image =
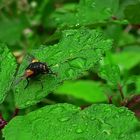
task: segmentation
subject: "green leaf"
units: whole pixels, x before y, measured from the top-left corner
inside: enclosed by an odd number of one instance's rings
[[[105,0],[107,1],[101,0],[80,0],[80,1],[76,8],[78,8],[74,11],[70,11],[70,10],[64,12],[64,10],[62,13],[62,7],[60,11],[59,8],[57,11],[52,14],[51,19],[59,26],[76,26],[87,25],[104,22],[105,20],[110,19],[113,14],[114,13],[116,12],[118,8],[119,0],[116,0],[114,5],[114,0]]]
[[[13,80],[17,65],[14,57],[9,50],[5,44],[1,43],[0,44],[0,102],[1,104],[4,100],[11,86]]]
[[[118,66],[122,69],[130,70],[131,69],[138,64],[139,64],[140,60],[139,50],[138,52],[134,51],[129,52],[131,51],[124,51],[126,52],[122,52],[114,54],[112,56],[114,63],[120,65]]]
[[[129,5],[135,4],[139,2],[139,0],[122,0],[124,1],[119,1],[119,10],[117,12],[117,17],[122,18],[126,17],[125,16],[124,13],[124,9]]]
[[[109,105],[101,104],[91,106],[81,111],[78,107],[68,104],[59,104],[55,105],[47,106],[36,111],[30,113],[25,116],[19,116],[10,121],[8,125],[4,128],[3,133],[5,140],[17,140],[15,139],[24,140],[32,140],[30,139],[37,140],[70,140],[68,139],[75,140],[102,140],[100,139],[107,140],[130,140],[128,139],[135,140],[139,140],[140,134],[139,127],[140,129],[140,123],[135,117],[133,113],[124,107],[118,108],[113,105]]]
[[[125,17],[130,23],[135,24],[140,24],[140,12],[138,12],[140,8],[140,2],[132,5],[129,5],[126,7],[124,11]]]
[[[104,93],[102,88],[101,83],[92,81],[88,80],[90,81],[78,80],[80,81],[74,81],[76,82],[72,81],[66,82],[56,90],[55,91],[56,94],[62,94],[71,95],[77,98],[82,99],[89,102],[103,102],[107,101],[107,97]]]
[[[99,74],[103,79],[105,79],[108,83],[109,84],[114,87],[117,87],[118,83],[120,83],[120,70],[118,66],[119,65],[110,64],[106,64],[108,65],[103,65],[100,67]]]
[[[51,65],[51,70],[56,73],[57,73],[57,76],[51,75],[45,75],[41,76],[43,84],[43,89],[41,88],[41,84],[37,81],[31,81],[28,87],[24,89],[26,82],[24,79],[20,84],[18,84],[15,90],[15,99],[16,105],[20,108],[24,108],[33,104],[35,104],[38,102],[50,92],[52,91],[65,80],[71,80],[76,79],[81,76],[83,72],[94,66],[97,64],[107,50],[111,48],[112,42],[111,40],[105,39],[99,31],[93,30],[83,29],[79,29],[77,30],[69,30],[63,31],[63,34],[61,39],[59,43],[53,46],[43,46],[39,49],[32,52],[33,55],[42,62],[46,62],[50,67]],[[20,77],[24,73],[25,69],[28,65],[27,61],[25,61],[21,66],[19,70],[18,76]]]
[[[0,40],[9,44],[10,45],[12,45],[18,42],[19,42],[20,38],[22,34],[23,30],[26,26],[25,22],[22,20],[13,19],[11,20],[2,20],[0,23]]]

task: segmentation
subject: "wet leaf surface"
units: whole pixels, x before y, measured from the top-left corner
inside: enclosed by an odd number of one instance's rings
[[[44,107],[36,111],[30,113],[25,116],[20,116],[16,117],[4,128],[3,133],[5,140],[13,140],[17,139],[24,140],[31,140],[29,139],[38,140],[44,140],[42,139],[51,140],[65,140],[69,139],[74,140],[97,140],[102,139],[106,140],[111,139],[116,140],[118,139],[123,140],[127,140],[129,139],[134,140],[138,140],[140,136],[140,132],[138,128],[140,128],[140,124],[132,112],[127,109],[128,108],[122,107],[118,108],[113,105],[107,105],[103,104],[93,105],[81,111],[80,108],[73,105],[67,104],[58,104]]]
[[[111,48],[112,42],[112,41],[104,38],[100,32],[95,30],[81,29],[75,30],[68,30],[64,31],[61,39],[59,43],[53,46],[41,46],[41,48],[36,50],[32,52],[33,55],[42,62],[46,62],[50,67],[53,72],[57,74],[57,76],[53,75],[44,75],[40,76],[41,81],[42,79],[43,85],[43,90],[39,81],[32,80],[27,88],[25,90],[24,88],[27,82],[24,80],[16,86],[15,90],[15,98],[16,106],[19,108],[24,108],[31,105],[35,104],[38,102],[52,91],[64,81],[67,80],[72,80],[82,76],[83,72],[96,65],[102,58],[105,52]],[[29,63],[25,60],[21,66],[19,70],[18,76],[17,78],[21,76],[24,72]]]

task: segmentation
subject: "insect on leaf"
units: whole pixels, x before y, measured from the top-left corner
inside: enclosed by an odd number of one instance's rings
[[[77,29],[73,30],[69,30],[63,31],[63,34],[61,39],[59,43],[54,45],[55,46],[41,46],[40,49],[35,50],[32,52],[34,56],[42,62],[46,62],[50,67],[53,72],[57,74],[57,76],[53,75],[43,75],[39,77],[42,81],[43,85],[43,90],[39,81],[31,80],[29,85],[25,90],[24,88],[27,82],[24,80],[19,84],[16,87],[14,91],[15,96],[16,106],[20,108],[24,108],[31,105],[35,104],[41,100],[42,98],[46,96],[60,85],[63,81],[76,79],[81,76],[82,76],[84,71],[88,70],[99,62],[106,50],[110,49],[112,44],[112,41],[104,38],[101,32],[95,30],[81,29],[75,30]],[[19,70],[18,76],[20,77],[24,73],[25,69],[28,65],[27,61],[24,61]]]

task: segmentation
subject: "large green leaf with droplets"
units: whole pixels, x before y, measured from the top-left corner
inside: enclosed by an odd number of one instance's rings
[[[57,104],[53,105],[47,106],[36,111],[30,113],[24,116],[18,116],[11,120],[8,125],[4,128],[3,133],[5,140],[17,140],[15,139],[24,140],[32,140],[30,139],[37,140],[131,140],[139,140],[140,134],[140,125],[139,121],[135,118],[134,114],[126,108],[122,107],[118,108],[113,105],[108,105],[102,104],[94,105],[89,107],[84,110],[80,110],[80,108],[73,105],[67,104]]]
[[[117,0],[115,0],[115,4],[114,5],[114,0],[105,0],[107,1],[101,0],[80,0],[79,4],[77,4],[76,8],[71,10],[64,7],[64,8],[57,9],[51,16],[51,21],[52,23],[56,23],[59,26],[77,26],[95,24],[104,22],[107,20],[111,20],[111,17],[114,16],[114,15],[118,9],[119,1]]]
[[[47,62],[49,66],[50,64],[51,66],[51,70],[57,74],[57,76],[53,75],[44,75],[40,76],[40,80],[41,78],[43,83],[43,90],[39,81],[32,80],[27,88],[25,90],[24,88],[26,84],[26,80],[24,80],[17,85],[15,89],[15,98],[16,106],[20,108],[24,108],[38,102],[50,92],[52,91],[65,80],[70,80],[75,79],[81,76],[82,76],[83,72],[89,69],[98,63],[101,58],[106,51],[106,50],[110,49],[112,42],[112,41],[104,38],[100,32],[95,30],[82,29],[76,30],[77,29],[73,30],[69,30],[63,31],[63,34],[61,39],[59,43],[53,46],[41,46],[40,49],[34,51],[34,52],[31,53],[38,59],[42,62]],[[29,63],[25,61],[21,66],[19,70],[18,76],[24,75],[23,74],[25,69]]]
[[[17,64],[16,66],[16,63],[15,59],[14,57],[5,44],[1,43],[0,44],[0,102],[1,104],[4,100],[11,86],[14,76]]]
[[[80,99],[85,100],[85,101],[94,103],[101,102],[106,102],[107,100],[107,95],[105,95],[102,85],[100,82],[97,82],[89,80],[80,80],[76,81],[68,81],[66,82],[54,91],[55,93],[56,94],[61,95],[65,94],[63,95],[70,95],[78,99]]]

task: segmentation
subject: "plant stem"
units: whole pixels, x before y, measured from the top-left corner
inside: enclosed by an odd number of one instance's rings
[[[118,85],[118,89],[120,93],[122,100],[124,100],[124,94],[122,88],[122,87],[119,83]]]

